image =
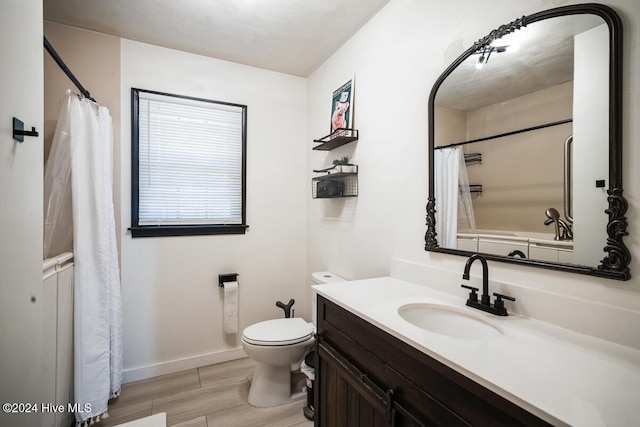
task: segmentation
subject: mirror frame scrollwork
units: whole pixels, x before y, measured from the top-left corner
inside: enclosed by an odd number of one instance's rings
[[[628,205],[623,195],[622,158],[622,23],[617,13],[609,7],[601,4],[590,3],[564,6],[521,17],[508,24],[501,26],[476,42],[452,63],[437,79],[431,91],[429,99],[429,156],[428,163],[430,179],[429,184],[429,195],[426,207],[426,222],[425,247],[426,251],[466,256],[471,256],[473,252],[440,247],[437,240],[435,212],[437,208],[434,187],[435,109],[435,98],[438,90],[443,82],[459,65],[473,54],[487,46],[494,40],[535,22],[561,16],[585,14],[597,15],[602,18],[609,28],[609,186],[607,190],[608,208],[604,211],[608,216],[606,244],[603,249],[606,254],[597,267],[593,267],[503,256],[483,253],[484,258],[491,260],[620,280],[627,280],[631,277],[629,267],[631,255],[622,238],[628,235],[626,213]]]

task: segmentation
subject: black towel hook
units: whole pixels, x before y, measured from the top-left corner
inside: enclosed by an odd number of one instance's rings
[[[20,120],[13,116],[13,139],[20,142],[24,142],[24,136],[37,137],[40,135],[33,126],[30,131],[24,131],[24,123]]]

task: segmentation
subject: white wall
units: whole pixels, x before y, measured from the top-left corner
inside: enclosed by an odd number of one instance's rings
[[[601,142],[608,139],[608,103],[609,72],[608,65],[594,58],[609,57],[608,29],[605,24],[575,36],[574,64],[575,86],[573,108],[574,109],[573,171],[572,183],[573,187],[574,237],[574,254],[576,262],[585,265],[597,265],[600,259],[597,252],[585,249],[596,247],[607,238],[606,228],[607,216],[599,214],[608,208],[606,189],[609,187],[608,164],[605,160],[608,156],[608,147]],[[605,180],[605,187],[599,188],[595,186],[595,180]]]
[[[0,178],[0,276],[0,402],[33,403],[46,401],[42,390],[44,354],[52,350],[43,346],[43,294],[42,290],[43,214],[43,83],[42,2],[37,0],[3,0],[0,9],[0,56],[4,57],[0,81]],[[17,414],[1,411],[0,426],[39,426],[41,413]],[[29,131],[33,125],[40,133],[40,137],[25,137],[22,143],[12,140],[12,116],[24,121],[24,128]]]
[[[428,96],[434,82],[452,61],[474,42],[499,26],[523,15],[578,1],[544,1],[514,2],[506,0],[431,2],[416,0],[393,0],[308,79],[308,140],[325,134],[330,110],[330,93],[349,76],[355,74],[357,82],[355,127],[360,130],[360,140],[345,150],[354,150],[353,162],[359,164],[360,196],[351,203],[329,200],[311,200],[307,195],[308,261],[307,271],[327,269],[350,278],[362,278],[389,274],[391,257],[397,257],[421,264],[436,265],[462,273],[465,258],[424,252],[425,210],[427,195],[427,116]],[[640,197],[640,169],[637,164],[639,158],[640,122],[636,119],[640,114],[640,50],[638,46],[640,3],[635,0],[616,0],[607,2],[621,14],[624,26],[624,173],[625,195],[631,206],[627,214],[630,236],[624,239],[632,254],[632,280],[623,282],[490,262],[491,278],[529,284],[535,288],[629,310],[640,311]],[[318,153],[307,150],[308,170],[317,167],[341,152]],[[629,334],[637,334],[639,325],[624,325]]]
[[[478,152],[483,155],[482,163],[466,167],[470,184],[483,184],[482,195],[472,198],[476,227],[480,229],[536,232],[555,235],[554,226],[544,226],[545,210],[552,207],[563,213],[563,142],[572,132],[572,122],[561,125],[465,145],[465,152]],[[475,110],[467,113],[466,129],[469,140],[508,132],[572,118],[573,81],[569,81]],[[602,227],[603,234],[607,218],[603,207],[598,213],[604,220]],[[599,141],[608,150],[606,142]],[[605,111],[602,117],[609,117]],[[604,236],[599,243],[606,241]],[[593,262],[594,267],[599,262]]]
[[[222,292],[217,283],[218,273],[238,272],[240,276],[240,330],[257,321],[283,316],[282,310],[274,306],[277,300],[296,299],[296,314],[307,313],[309,281],[305,266],[305,203],[309,185],[306,179],[305,151],[310,145],[306,138],[306,87],[304,79],[122,39],[121,51],[122,113],[121,187],[122,197],[122,280],[124,307],[124,357],[125,379],[130,380],[240,356],[239,336],[224,337],[222,326]],[[247,222],[250,227],[245,235],[143,238],[132,239],[126,228],[130,221],[130,92],[132,87],[211,99],[247,105]]]

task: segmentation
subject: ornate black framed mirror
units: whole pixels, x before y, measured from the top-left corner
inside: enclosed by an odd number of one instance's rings
[[[551,9],[520,18],[495,30],[479,40],[452,63],[436,81],[429,96],[429,193],[425,242],[427,251],[467,256],[481,252],[487,259],[622,280],[629,280],[630,254],[622,239],[627,234],[626,201],[623,196],[622,169],[622,22],[614,10],[602,4],[578,4]]]

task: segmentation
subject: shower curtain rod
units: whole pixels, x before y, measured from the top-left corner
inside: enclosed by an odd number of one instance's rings
[[[545,128],[564,124],[572,122],[572,118],[558,121],[522,129],[500,134],[490,136],[466,141],[454,143],[433,148],[436,150],[458,146],[495,139],[522,133],[528,132]]]
[[[47,39],[44,35],[44,46],[47,51],[62,70],[78,89],[84,97],[92,101],[97,103],[97,102],[77,79],[61,58]]]

